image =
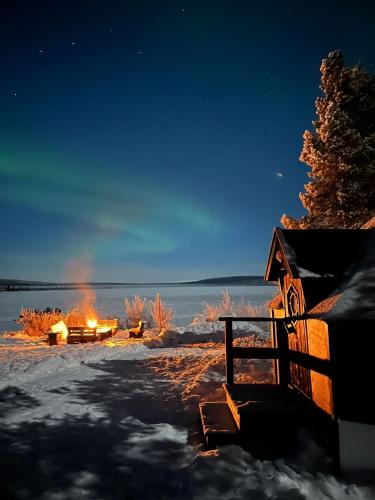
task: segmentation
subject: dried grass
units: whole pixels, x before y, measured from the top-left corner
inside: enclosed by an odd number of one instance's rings
[[[155,327],[159,332],[166,329],[170,329],[172,325],[172,321],[174,317],[174,312],[172,307],[165,304],[161,301],[160,293],[158,293],[153,300],[148,299],[135,295],[133,299],[130,300],[126,297],[124,302],[125,308],[126,324],[128,328],[137,327],[140,321],[146,321],[147,327]]]
[[[226,315],[229,316],[233,315],[234,305],[227,289],[222,291],[222,296],[221,300],[218,304],[214,304],[206,302],[203,302],[203,312],[197,316],[194,320],[194,322],[206,321],[211,322],[217,321],[218,317],[222,315]]]
[[[65,313],[52,311],[53,312],[36,312],[34,309],[22,308],[18,322],[23,325],[23,330],[25,334],[33,337],[44,336],[50,331],[52,325],[62,320],[68,326],[79,326],[86,323],[83,313],[76,309],[69,310]]]
[[[218,304],[214,304],[205,302],[202,304],[203,310],[194,320],[194,323],[198,323],[203,321],[212,322],[217,321],[220,316],[234,316],[238,317],[261,316],[267,315],[266,305],[256,306],[248,302],[242,297],[239,303],[235,304],[232,299],[227,289],[222,291],[222,296],[220,301]]]
[[[146,320],[145,316],[147,308],[147,300],[137,295],[136,294],[132,300],[125,298],[124,305],[125,309],[126,325],[128,328],[132,328],[138,326],[140,320]]]
[[[169,329],[172,327],[172,323],[174,316],[174,312],[172,307],[165,304],[161,301],[160,293],[157,293],[154,301],[150,300],[148,302],[148,309],[152,318],[154,325],[160,333],[163,330]]]

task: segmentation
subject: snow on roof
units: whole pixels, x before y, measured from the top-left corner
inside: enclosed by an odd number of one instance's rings
[[[351,265],[337,289],[337,290],[308,312],[308,314],[313,314],[321,317],[326,320],[339,320],[354,319],[371,320],[375,319],[375,230],[366,232],[368,237],[365,244],[358,255],[358,259]]]

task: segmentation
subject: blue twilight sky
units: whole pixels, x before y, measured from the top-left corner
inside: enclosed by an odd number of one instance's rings
[[[358,1],[173,1],[65,0],[33,1],[3,0],[0,7],[0,201],[1,219],[0,278],[60,280],[79,277],[68,272],[73,262],[88,262],[93,272],[90,279],[117,281],[160,281],[194,279],[216,276],[263,273],[273,229],[284,212],[298,217],[304,213],[297,196],[307,179],[307,167],[298,162],[304,131],[315,117],[314,101],[319,92],[320,62],[330,51],[341,47],[349,64],[360,62],[372,72],[375,64],[375,2]]]

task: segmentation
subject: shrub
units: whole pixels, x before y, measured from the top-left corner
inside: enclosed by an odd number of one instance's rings
[[[154,324],[159,332],[163,330],[171,328],[174,315],[173,307],[165,305],[162,301],[159,293],[157,293],[154,301],[150,300],[148,302],[148,308]]]
[[[146,315],[148,316],[146,309],[147,307],[147,300],[137,295],[136,294],[132,300],[128,300],[126,297],[124,305],[125,309],[126,324],[129,329],[133,327],[138,326],[139,321],[146,320]]]
[[[213,322],[218,320],[218,317],[223,316],[263,316],[267,314],[265,305],[256,306],[248,302],[242,297],[237,305],[234,303],[227,289],[222,291],[222,296],[220,302],[217,304],[213,304],[205,302],[202,304],[203,310],[194,320],[195,323],[203,321]]]
[[[233,315],[233,311],[234,307],[232,300],[229,293],[227,289],[222,291],[222,296],[221,300],[218,304],[214,304],[203,302],[203,312],[194,320],[197,322],[202,320],[206,321],[211,322],[217,321],[218,317],[222,315],[226,315],[228,316]]]

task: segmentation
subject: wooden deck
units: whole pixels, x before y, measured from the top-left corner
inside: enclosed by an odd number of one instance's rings
[[[226,402],[201,403],[200,409],[203,432],[206,445],[211,448],[221,444],[238,443],[259,458],[268,459],[288,456],[289,451],[297,448],[297,437],[300,429],[307,427],[315,432],[324,447],[335,447],[335,422],[323,412],[307,397],[290,384],[288,367],[291,360],[314,367],[317,372],[327,372],[330,368],[328,364],[316,362],[313,356],[304,355],[299,358],[297,353],[288,351],[286,339],[278,333],[279,337],[272,348],[233,347],[232,336],[232,321],[275,321],[271,318],[249,318],[220,318],[226,322],[225,340],[226,354],[226,382],[223,386],[225,392]],[[276,359],[275,368],[275,384],[234,384],[233,358]]]

